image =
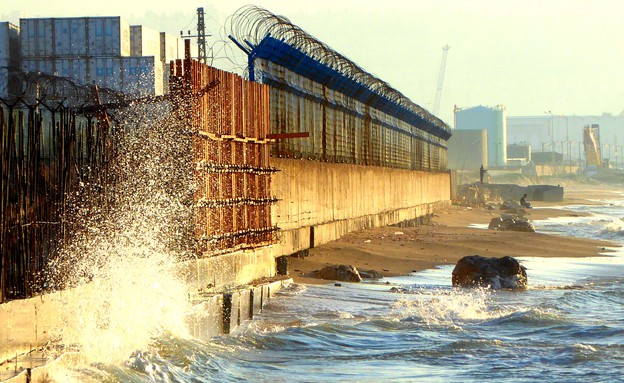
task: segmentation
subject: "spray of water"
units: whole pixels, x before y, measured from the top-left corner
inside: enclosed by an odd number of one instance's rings
[[[63,245],[60,254],[50,267],[48,284],[52,287],[68,289],[64,294],[64,326],[57,331],[61,344],[79,349],[89,362],[117,363],[129,357],[134,349],[143,349],[163,333],[185,336],[184,315],[188,309],[188,288],[185,277],[176,271],[176,263],[191,256],[194,246],[192,241],[194,226],[193,199],[194,185],[191,138],[186,127],[181,125],[182,118],[171,111],[168,105],[152,105],[132,106],[116,116],[117,156],[112,164],[113,170],[106,186],[107,192],[96,197],[84,197],[85,190],[96,190],[104,185],[88,185],[79,197],[69,220],[74,231]]]
[[[462,323],[487,320],[505,315],[505,313],[493,307],[491,299],[491,290],[484,288],[474,289],[430,290],[424,289],[418,290],[410,290],[410,294],[405,294],[393,305],[400,318],[421,321],[430,326],[447,326],[460,328]]]

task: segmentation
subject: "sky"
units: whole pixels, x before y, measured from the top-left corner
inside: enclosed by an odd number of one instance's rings
[[[491,106],[504,105],[508,116],[543,115],[548,112],[558,115],[599,115],[603,113],[620,114],[624,109],[624,2],[619,0],[386,0],[382,1],[364,0],[258,0],[253,4],[288,18],[298,26],[403,93],[413,101],[429,110],[433,109],[444,44],[449,46],[439,117],[453,126],[453,107]],[[236,0],[196,1],[187,0],[163,1],[126,0],[84,1],[0,0],[0,19],[19,23],[19,17],[121,16],[129,22],[176,34],[196,27],[196,8],[205,7],[208,44],[213,47],[214,65],[223,69],[231,69],[231,58],[243,65],[242,56],[233,57],[237,49],[228,45],[222,28],[227,18],[249,2]]]

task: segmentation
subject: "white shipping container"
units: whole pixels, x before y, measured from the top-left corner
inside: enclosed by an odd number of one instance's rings
[[[163,94],[170,93],[170,88],[169,90],[170,85],[169,81],[171,65],[170,63],[166,63],[164,64],[163,65],[163,71],[162,69],[163,75]]]
[[[8,59],[6,59],[0,58],[0,98],[7,99],[9,94],[8,73],[8,69],[4,68],[8,63]]]
[[[124,76],[122,64],[123,62],[121,57],[98,57],[90,60],[90,76],[91,82],[99,85],[100,86],[122,91],[123,89],[123,80]]]
[[[99,57],[73,57],[38,59],[25,59],[22,66],[23,70],[29,72],[40,72],[69,78],[79,85],[90,85],[94,84],[132,94],[136,96],[163,95],[163,66],[160,61],[152,56],[144,57],[137,57],[101,56]]]
[[[109,55],[128,56],[130,53],[130,28],[129,24],[119,17],[99,17],[95,18],[89,18],[89,32],[88,36],[89,56],[95,56]]]
[[[21,51],[19,37],[19,28],[14,24],[7,22],[0,22],[0,59],[6,60],[2,66],[12,66],[19,67],[21,59]]]
[[[55,55],[71,55],[71,34],[70,36],[71,29],[70,24],[70,20],[66,18],[56,18],[52,19],[54,31],[53,42],[55,46]]]
[[[175,35],[169,34],[165,32],[160,32],[160,42],[161,46],[160,50],[161,54],[160,59],[165,64],[169,64],[171,60],[174,60],[180,58],[178,50],[179,46],[178,39]]]
[[[56,69],[59,76],[71,78],[75,83],[79,85],[83,85],[90,84],[87,77],[87,64],[88,60],[85,58],[57,58],[55,61],[56,65]]]
[[[88,44],[88,23],[87,18],[69,18],[70,22],[70,46],[71,44],[70,53],[72,55],[83,56],[87,55],[89,51]]]
[[[22,48],[23,56],[32,58],[37,57],[80,56],[100,56],[109,55],[126,56],[130,55],[129,24],[119,17],[80,17],[76,18],[62,18],[20,19]]]
[[[123,72],[123,86],[122,90],[127,93],[138,95],[163,95],[163,87],[162,66],[159,60],[154,57],[144,57],[130,57],[122,58]]]
[[[86,37],[88,32],[88,27],[87,18],[54,18],[54,32],[55,54],[58,56],[83,56],[87,55],[88,51],[87,41]]]
[[[141,25],[130,26],[130,36],[131,48],[130,52],[131,56],[154,56],[160,59],[160,34],[159,32]]]
[[[28,58],[23,60],[22,65],[22,69],[26,72],[39,72],[51,75],[55,75],[55,64],[54,59],[34,59]]]
[[[53,40],[53,28],[54,24],[52,19],[34,18],[36,19],[20,19],[20,33],[22,48],[22,54],[24,58],[43,57],[55,56],[55,44]]]

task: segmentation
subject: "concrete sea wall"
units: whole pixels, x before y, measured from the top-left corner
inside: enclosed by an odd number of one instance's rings
[[[336,164],[304,160],[273,158],[271,164],[281,170],[272,177],[272,192],[279,200],[272,210],[272,220],[281,230],[278,244],[203,257],[180,265],[179,273],[192,286],[196,286],[197,296],[191,297],[195,305],[194,313],[186,320],[190,331],[196,337],[203,338],[230,332],[243,321],[251,318],[276,290],[282,286],[282,281],[270,282],[277,275],[276,258],[298,252],[339,238],[350,231],[393,224],[429,215],[436,209],[450,206],[451,178],[449,173],[434,173],[379,167],[371,167],[349,164]],[[79,290],[50,294],[44,296],[0,305],[0,357],[7,362],[14,358],[26,365],[33,362],[27,353],[50,340],[51,331],[62,324],[63,301],[69,299],[72,294],[81,294]]]
[[[281,237],[276,256],[290,254],[337,239],[349,232],[366,228],[383,226],[417,218],[433,213],[434,209],[450,206],[450,174],[345,164],[336,164],[304,160],[272,158],[272,165],[281,170],[272,177],[272,192],[280,200],[272,210],[273,220],[281,229]]]

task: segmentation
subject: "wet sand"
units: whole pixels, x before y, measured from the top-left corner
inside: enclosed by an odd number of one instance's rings
[[[609,242],[532,233],[488,230],[467,227],[471,224],[488,224],[492,218],[500,215],[500,211],[456,206],[434,213],[433,224],[407,228],[393,226],[369,229],[353,232],[338,240],[310,249],[310,256],[303,258],[290,258],[289,273],[297,283],[328,283],[328,281],[306,277],[308,273],[331,264],[349,264],[359,269],[380,271],[384,276],[406,275],[412,272],[432,268],[439,265],[454,264],[461,258],[468,255],[527,257],[588,257],[599,256],[615,245]],[[531,220],[580,215],[561,207],[573,204],[601,204],[600,200],[618,198],[619,194],[615,188],[604,188],[594,185],[581,185],[566,188],[563,202],[555,203],[532,201],[534,207],[527,216]]]

